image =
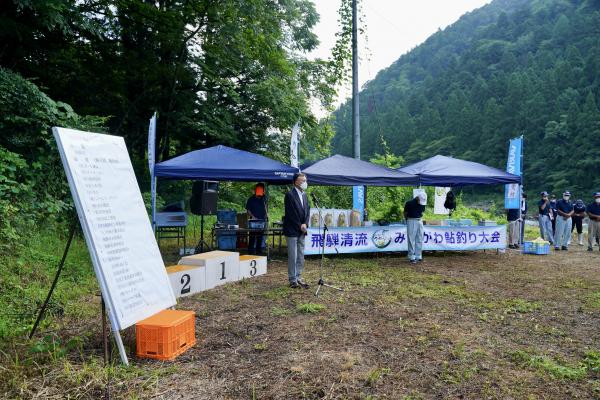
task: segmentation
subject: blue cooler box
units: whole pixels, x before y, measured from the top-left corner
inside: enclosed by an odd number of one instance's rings
[[[233,225],[237,224],[237,212],[234,210],[227,209],[225,210],[218,210],[217,213],[217,222],[221,224],[229,225]]]
[[[217,247],[221,250],[235,250],[237,247],[237,233],[234,231],[221,231],[217,233],[216,237],[217,241]]]

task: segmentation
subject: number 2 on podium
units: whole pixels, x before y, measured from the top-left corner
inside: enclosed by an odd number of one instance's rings
[[[181,278],[180,283],[183,285],[181,291],[181,295],[185,294],[190,293],[191,288],[190,287],[190,282],[191,278],[190,275],[187,274],[183,274]]]

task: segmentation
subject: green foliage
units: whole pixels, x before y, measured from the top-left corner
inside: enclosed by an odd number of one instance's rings
[[[54,361],[60,358],[64,358],[69,351],[76,349],[81,350],[82,343],[82,339],[76,336],[63,344],[60,338],[53,335],[46,335],[43,339],[39,340],[31,346],[29,351],[32,353],[46,353]]]
[[[326,309],[326,306],[322,304],[314,303],[301,303],[303,304],[298,304],[296,308],[298,312],[306,314],[311,314],[318,313]]]
[[[588,372],[588,364],[582,363],[576,366],[567,365],[556,361],[549,357],[531,354],[525,351],[520,350],[511,354],[511,359],[515,362],[526,367],[544,372],[558,379],[577,380],[584,378]],[[586,358],[586,362],[590,362],[593,366],[598,360],[591,356]]]
[[[493,2],[462,17],[459,21],[434,35],[386,69],[379,72],[376,78],[366,84],[360,95],[362,151],[362,159],[369,159],[385,153],[386,147],[409,163],[440,154],[471,160],[504,169],[509,139],[523,134],[525,138],[525,186],[529,192],[571,190],[576,198],[587,198],[600,187],[600,177],[597,173],[600,157],[596,149],[600,146],[600,113],[598,106],[600,83],[597,77],[600,70],[600,44],[592,27],[600,24],[600,3],[596,1],[545,1],[505,0]],[[335,112],[333,122],[336,132],[332,145],[333,151],[342,154],[351,154],[351,104],[349,100]],[[394,214],[393,210],[376,210],[382,214]]]
[[[50,96],[73,105],[80,114],[109,116],[107,126],[110,133],[124,136],[135,163],[146,158],[146,140],[148,120],[154,111],[158,111],[157,142],[157,159],[161,160],[186,151],[216,144],[224,144],[278,156],[287,154],[285,139],[292,125],[300,120],[316,147],[326,147],[332,132],[330,127],[318,124],[309,107],[309,100],[316,100],[327,106],[332,104],[336,84],[341,77],[339,65],[347,62],[347,53],[336,54],[329,60],[311,60],[306,55],[318,45],[318,39],[312,31],[319,18],[312,1],[224,0],[159,1],[153,2],[138,0],[117,1],[95,0],[80,2],[61,0],[43,0],[37,1],[9,0],[1,12],[0,40],[3,44],[0,64],[38,82]],[[49,125],[40,118],[39,126]],[[42,117],[50,114],[42,109]],[[344,29],[341,37],[348,37]]]
[[[0,340],[25,334],[31,329],[37,313],[46,296],[59,263],[67,240],[66,229],[53,223],[48,223],[36,228],[35,237],[25,237],[23,245],[0,257],[0,287],[11,290],[0,290]],[[98,312],[100,303],[90,301],[92,294],[98,291],[97,285],[88,251],[83,238],[77,235],[72,243],[63,272],[49,304],[41,328],[42,329],[52,324],[53,320],[68,315],[72,318],[83,316],[87,317]]]
[[[31,188],[29,184],[25,183],[22,177],[26,172],[27,163],[17,154],[0,147],[0,235],[3,239],[0,242],[0,255],[5,254],[21,241],[19,232],[24,230],[26,221],[21,213],[18,204],[29,201],[31,196]]]
[[[0,115],[0,232],[5,239],[0,244],[0,255],[18,246],[29,232],[28,228],[41,221],[58,217],[65,211],[71,209],[70,194],[54,140],[51,136],[50,127],[57,126],[97,130],[104,120],[96,117],[79,117],[68,104],[53,101],[36,86],[19,75],[0,67],[0,107],[3,111]]]
[[[376,385],[376,384],[382,377],[390,374],[391,373],[391,369],[386,367],[387,368],[375,368],[370,371],[369,372],[366,377],[365,382],[366,386],[372,387]]]
[[[405,202],[413,198],[412,193],[412,188],[404,187],[369,187],[367,190],[367,206],[369,219],[375,221],[384,220],[390,222],[395,222],[403,220],[403,209]],[[391,153],[384,138],[380,138],[384,149],[384,154],[375,154],[370,161],[376,164],[390,168],[397,168],[404,163],[404,159]]]
[[[505,312],[509,314],[520,313],[530,313],[537,310],[541,309],[541,304],[537,302],[530,302],[523,299],[512,299],[504,302]]]

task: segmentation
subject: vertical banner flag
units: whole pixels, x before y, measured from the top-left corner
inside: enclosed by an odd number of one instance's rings
[[[446,194],[450,191],[450,187],[435,187],[434,210],[434,214],[443,215],[449,215],[449,210],[445,208],[444,204],[446,200]]]
[[[509,147],[507,165],[506,171],[512,174],[522,176],[522,160],[523,136],[510,140]],[[505,209],[520,209],[521,200],[521,185],[518,183],[505,185]]]
[[[156,203],[156,179],[154,175],[155,153],[156,129],[156,116],[157,118],[156,111],[150,120],[149,124],[148,139],[148,161],[151,180],[151,192],[152,214],[152,226],[155,231],[156,227],[155,224],[156,218],[155,220],[156,210],[155,211]]]
[[[364,186],[354,186],[353,189],[353,204],[352,209],[359,212],[362,220],[364,219],[364,210],[365,206],[364,197]]]
[[[299,122],[297,122],[292,129],[292,132],[290,148],[290,165],[293,167],[298,168],[299,164],[298,151],[299,142],[300,130]]]

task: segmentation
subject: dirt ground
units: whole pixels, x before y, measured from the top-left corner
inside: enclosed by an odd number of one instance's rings
[[[173,362],[132,359],[133,367],[111,369],[111,398],[201,399],[600,399],[600,251],[588,252],[585,246],[572,245],[569,252],[559,252],[546,256],[522,255],[516,250],[454,253],[426,253],[424,263],[413,266],[401,254],[327,258],[324,273],[326,280],[345,289],[342,293],[326,287],[318,298],[313,294],[319,275],[318,257],[307,260],[305,280],[312,284],[310,290],[287,288],[287,268],[283,258],[269,262],[267,276],[231,284],[180,300],[178,309],[196,311],[197,344]],[[101,343],[97,334],[84,342],[84,353],[92,347],[94,355],[70,354],[58,370],[39,368],[43,376],[22,372],[21,393],[11,392],[16,397],[61,398],[100,398],[106,379],[96,376],[101,369]],[[133,347],[133,332],[125,332],[125,342]],[[76,332],[91,329],[82,321]]]

